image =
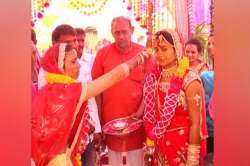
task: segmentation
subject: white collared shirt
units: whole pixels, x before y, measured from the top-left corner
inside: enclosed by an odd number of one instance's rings
[[[78,59],[78,63],[79,62],[81,66],[80,68],[80,72],[77,80],[83,82],[88,82],[92,81],[91,71],[94,61],[95,57],[91,54],[85,53],[84,54],[81,58],[82,59]],[[95,133],[100,133],[101,131],[101,127],[99,119],[98,110],[96,102],[94,97],[93,97],[89,99],[88,100],[88,107],[90,112],[90,116],[94,123],[95,127]]]

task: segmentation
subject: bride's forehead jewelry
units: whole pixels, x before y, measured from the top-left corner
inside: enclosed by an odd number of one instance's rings
[[[177,68],[177,66],[172,66],[174,67],[171,67],[167,69],[162,69],[161,72],[161,76],[167,78],[168,78],[174,75],[175,72]]]
[[[174,47],[174,45],[167,41],[164,36],[163,34],[157,35],[157,34],[153,36],[153,42],[155,47],[160,46],[160,47],[164,47],[169,46]]]

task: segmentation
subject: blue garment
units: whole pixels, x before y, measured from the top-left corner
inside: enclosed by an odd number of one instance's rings
[[[81,157],[82,161],[82,165],[85,166],[94,166],[95,164],[95,158],[94,154],[95,156],[94,152],[95,153],[94,147],[94,143],[93,141],[89,143],[86,148],[83,154],[82,155],[82,159]]]
[[[206,113],[206,117],[208,132],[208,136],[210,137],[214,137],[214,123],[209,113],[209,108],[208,110],[209,104],[209,102],[213,92],[214,88],[214,71],[206,71],[202,72],[200,76],[203,83],[204,88],[205,92],[205,97]]]

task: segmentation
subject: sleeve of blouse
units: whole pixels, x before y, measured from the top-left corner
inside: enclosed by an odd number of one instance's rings
[[[199,144],[200,140],[201,122],[201,121],[202,101],[204,99],[202,96],[203,91],[202,86],[200,81],[196,80],[194,80],[187,86],[186,93],[187,106],[189,115],[190,122],[189,127],[190,125],[189,142],[191,144]]]

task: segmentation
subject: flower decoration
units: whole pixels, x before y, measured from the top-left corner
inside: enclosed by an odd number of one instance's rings
[[[78,166],[81,166],[82,164],[81,158],[81,154],[79,153],[77,153],[75,157],[76,162]]]
[[[154,141],[149,138],[147,138],[146,141],[147,146],[154,146]]]
[[[69,84],[74,83],[77,81],[69,76],[60,74],[50,73],[48,73],[45,77],[46,81],[51,84],[56,83]]]
[[[189,60],[186,56],[182,56],[184,57],[179,61],[179,64],[175,75],[180,78],[182,78],[186,72],[186,71],[189,66]]]

